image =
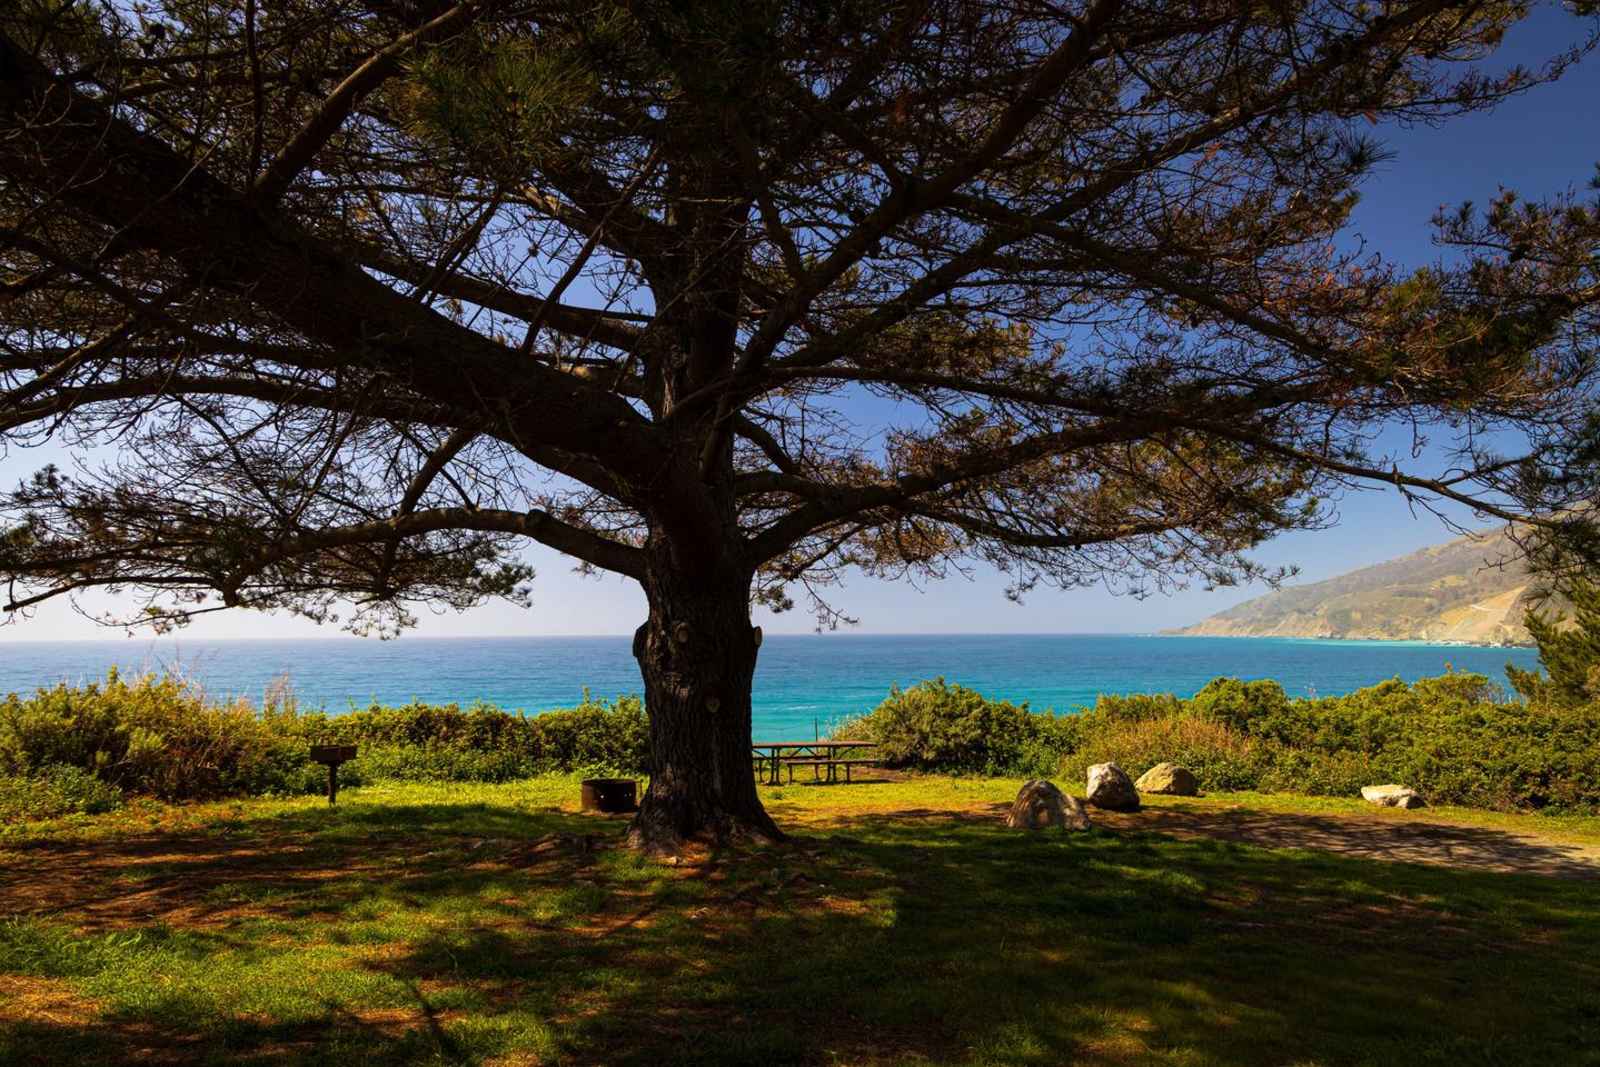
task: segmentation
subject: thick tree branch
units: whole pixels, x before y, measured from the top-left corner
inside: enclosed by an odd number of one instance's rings
[[[418,45],[441,39],[466,23],[486,6],[485,0],[466,0],[375,53],[340,83],[256,179],[250,190],[250,199],[265,208],[274,205],[344,123],[362,99],[389,78],[400,72],[402,58]]]
[[[101,105],[63,87],[10,39],[0,34],[0,120],[33,133],[0,140],[0,173],[29,184],[59,186],[62,199],[120,229],[123,239],[162,251],[214,285],[226,286],[310,336],[335,347],[358,352],[440,404],[482,411],[493,397],[495,411],[525,442],[596,454],[618,470],[653,470],[658,449],[642,417],[623,400],[599,387],[517,356],[514,352],[385,287],[316,238],[283,220],[268,220],[229,189],[155,139],[110,116]]]
[[[964,482],[990,476],[1039,459],[1101,445],[1134,440],[1164,427],[1159,420],[1106,421],[1036,434],[997,448],[989,448],[953,461],[941,462],[925,472],[903,475],[888,483],[847,488],[834,486],[819,487],[813,499],[784,515],[748,541],[754,558],[763,562],[777,557],[815,529],[874,510],[897,511],[922,496],[933,494]]]
[[[572,306],[529,295],[503,284],[456,271],[436,272],[421,263],[402,258],[376,245],[347,243],[343,244],[365,266],[419,286],[431,282],[432,290],[439,295],[456,298],[528,322],[542,320],[545,325],[578,340],[591,340],[617,350],[632,351],[641,333],[635,323],[648,321],[650,317]]]
[[[288,537],[252,555],[235,576],[240,583],[272,565],[295,557],[358,545],[379,545],[398,539],[454,530],[522,535],[602,569],[637,578],[643,575],[643,558],[638,549],[563,522],[538,508],[524,512],[455,507],[419,510],[381,520],[306,532]]]

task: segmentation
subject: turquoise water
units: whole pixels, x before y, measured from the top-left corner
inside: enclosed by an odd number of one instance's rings
[[[890,688],[941,675],[992,696],[1062,711],[1093,702],[1099,693],[1168,692],[1189,696],[1216,675],[1277,679],[1291,695],[1334,695],[1397,676],[1410,680],[1454,669],[1480,672],[1503,683],[1505,665],[1536,666],[1533,650],[1384,642],[1106,635],[998,635],[950,636],[773,635],[764,642],[755,680],[754,729],[757,740],[803,739],[879,702]],[[572,705],[587,685],[598,697],[639,692],[641,687],[629,637],[444,639],[404,637],[396,641],[329,640],[33,642],[0,642],[0,694],[101,677],[112,664],[127,670],[175,670],[196,680],[213,696],[258,698],[273,679],[287,675],[301,704],[335,713],[371,703],[482,701],[531,712]]]

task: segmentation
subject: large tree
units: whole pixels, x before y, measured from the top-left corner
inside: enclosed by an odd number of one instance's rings
[[[888,577],[995,564],[1020,592],[1037,583],[1231,581],[1261,573],[1246,553],[1273,533],[1325,521],[1328,494],[1361,479],[1390,483],[1425,504],[1451,500],[1584,546],[1571,504],[1592,492],[1597,215],[1573,197],[1528,207],[1508,196],[1438,221],[1448,251],[1431,270],[1401,273],[1345,231],[1359,184],[1381,159],[1375,125],[1448,120],[1550,79],[1587,49],[1589,26],[1573,21],[1575,47],[1537,69],[1479,69],[1527,5],[1436,0],[812,0],[460,0],[13,0],[0,19],[0,441],[67,441],[88,459],[70,474],[50,467],[5,497],[0,559],[11,611],[97,587],[143,591],[143,617],[159,624],[230,606],[291,611],[389,631],[409,622],[409,605],[528,595],[519,546],[531,540],[643,585],[650,611],[634,640],[651,721],[654,766],[634,838],[658,846],[695,834],[774,836],[751,775],[752,603],[831,612],[826,587],[848,568]]]

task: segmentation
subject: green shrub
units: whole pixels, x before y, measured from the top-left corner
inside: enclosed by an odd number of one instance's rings
[[[77,767],[128,792],[148,793],[168,799],[185,799],[245,790],[261,775],[260,761],[271,727],[243,702],[209,705],[199,691],[178,678],[145,676],[130,684],[113,669],[104,683],[75,688],[64,684],[40,690],[28,701],[12,693],[0,706],[0,774],[25,777],[51,766]]]
[[[647,773],[650,762],[649,721],[643,701],[637,697],[620,697],[609,703],[593,699],[586,688],[581,703],[575,708],[549,712],[526,719],[538,736],[537,761],[542,768],[561,771]]]
[[[1245,682],[1232,678],[1218,678],[1205,685],[1187,704],[1197,715],[1246,734],[1257,736],[1269,736],[1287,722],[1291,705],[1281,686],[1269,679]]]
[[[1071,717],[1031,713],[1027,705],[991,700],[971,689],[937,678],[902,690],[897,687],[872,712],[841,727],[834,736],[872,740],[880,746],[880,754],[891,766],[979,774],[1049,773],[1064,748],[1074,747],[1077,725]]]
[[[1136,722],[1156,720],[1177,716],[1182,710],[1183,704],[1174,694],[1100,694],[1092,713],[1105,720]]]
[[[1157,762],[1176,761],[1196,773],[1204,790],[1256,790],[1353,797],[1363,785],[1397,780],[1420,790],[1430,801],[1499,809],[1600,810],[1600,704],[1534,707],[1505,701],[1503,692],[1480,674],[1449,674],[1412,683],[1394,679],[1338,697],[1290,699],[1276,682],[1217,678],[1188,701],[1165,695],[1101,696],[1093,709],[1069,716],[1039,715],[940,679],[892,693],[875,711],[847,725],[839,734],[878,741],[892,764],[932,771],[1040,775],[1077,783],[1093,763],[1116,762],[1135,777]]]
[[[0,818],[7,821],[45,819],[70,814],[98,814],[116,809],[123,804],[123,791],[80,768],[58,764],[43,768],[33,775],[0,777]]]
[[[622,696],[611,702],[594,699],[586,689],[579,706],[530,716],[509,713],[488,705],[473,706],[412,704],[396,708],[376,706],[338,717],[302,716],[301,732],[318,743],[357,744],[363,752],[350,766],[373,778],[498,781],[544,772],[605,771],[644,773],[649,763],[648,721],[641,699]]]
[[[1177,762],[1194,773],[1206,790],[1257,789],[1271,758],[1265,747],[1225,724],[1180,711],[1166,718],[1125,720],[1104,716],[1098,705],[1096,710],[1085,714],[1085,739],[1082,747],[1061,759],[1060,773],[1064,780],[1082,782],[1090,765],[1113,761],[1135,778],[1159,762]]]
[[[1532,707],[1517,703],[1494,705],[1477,705],[1429,715],[1414,737],[1388,755],[1399,777],[1436,799],[1478,807],[1592,811],[1600,808],[1600,704],[1564,708]]]
[[[1263,792],[1284,792],[1311,795],[1354,797],[1362,786],[1389,782],[1398,777],[1405,778],[1364,753],[1355,751],[1313,752],[1274,745],[1264,750],[1262,771],[1253,788]]]
[[[381,780],[402,781],[446,781],[501,782],[529,776],[537,772],[516,752],[487,750],[445,745],[408,745],[376,744],[360,747],[357,758],[343,765],[340,770],[341,782],[353,786]]]
[[[297,794],[322,790],[327,772],[307,757],[311,743],[357,744],[360,755],[341,769],[341,780],[350,786],[377,779],[503,781],[549,771],[644,772],[648,765],[648,722],[641,700],[628,696],[607,703],[585,694],[579,706],[528,717],[491,707],[413,704],[396,708],[374,707],[342,716],[297,712],[292,701],[279,700],[260,713],[243,701],[210,705],[198,690],[176,678],[145,676],[131,682],[112,671],[103,684],[41,689],[28,699],[12,693],[0,705],[0,807],[30,818],[86,810],[126,793],[143,793],[173,800],[226,795]]]

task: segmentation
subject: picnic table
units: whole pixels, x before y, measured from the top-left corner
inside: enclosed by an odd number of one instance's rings
[[[818,780],[822,780],[822,771],[826,771],[826,782],[838,782],[837,771],[844,768],[846,782],[850,781],[853,766],[880,765],[882,761],[874,758],[849,758],[849,752],[857,750],[869,750],[877,747],[875,742],[847,740],[817,740],[809,742],[760,742],[752,744],[752,754],[758,778],[765,776],[769,784],[779,786],[781,769],[788,768],[790,783],[794,778],[794,768],[801,766],[810,766]]]

